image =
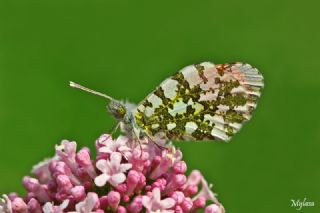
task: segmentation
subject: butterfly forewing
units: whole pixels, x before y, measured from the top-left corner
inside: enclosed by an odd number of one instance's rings
[[[141,102],[133,112],[136,124],[145,131],[148,136],[153,138],[157,135],[165,136],[169,140],[220,140],[227,141],[240,129],[244,122],[250,119],[253,109],[256,108],[257,102],[260,95],[260,91],[263,86],[263,78],[257,69],[248,64],[238,63],[215,65],[209,62],[204,62],[200,64],[188,66],[164,81],[149,95]]]

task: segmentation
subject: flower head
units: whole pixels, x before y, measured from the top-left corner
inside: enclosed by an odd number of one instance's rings
[[[148,143],[140,144],[129,138],[121,136],[114,140],[109,134],[104,134],[96,140],[95,144],[97,156],[93,157],[89,149],[85,147],[77,151],[77,143],[65,140],[57,147],[55,156],[35,166],[32,171],[35,177],[23,177],[23,184],[27,191],[26,197],[22,198],[16,194],[5,195],[0,200],[0,213],[63,213],[67,212],[76,213],[101,213],[105,212],[130,213],[148,212],[153,213],[175,213],[194,212],[201,208],[207,213],[225,213],[224,209],[211,190],[211,186],[206,181],[200,172],[196,170],[191,172],[190,176],[186,176],[187,164],[182,159],[182,152],[169,143],[165,149],[161,149],[148,139]],[[207,202],[212,204],[206,207]]]

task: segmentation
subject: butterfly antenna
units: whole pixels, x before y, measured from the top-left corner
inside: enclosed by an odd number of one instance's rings
[[[81,85],[74,82],[70,81],[69,85],[74,88],[75,88],[91,93],[105,98],[109,100],[114,100],[113,98],[107,95],[93,90],[85,87]]]

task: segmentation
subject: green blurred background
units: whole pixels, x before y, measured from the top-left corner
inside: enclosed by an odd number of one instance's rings
[[[93,147],[93,142],[100,134],[109,130],[115,122],[106,111],[104,99],[69,88],[68,81],[72,80],[120,99],[128,99],[138,103],[163,80],[186,65],[208,60],[218,63],[241,61],[250,63],[259,68],[265,77],[265,87],[259,106],[250,122],[233,138],[232,143],[176,143],[182,150],[190,169],[200,169],[218,193],[228,212],[260,212],[297,212],[291,205],[291,199],[307,199],[315,202],[315,207],[303,208],[301,212],[320,212],[320,169],[319,165],[320,131],[320,86],[319,53],[320,45],[319,10],[320,4],[315,1],[297,1],[287,0],[273,1],[237,0],[223,1],[153,1],[62,0],[47,1],[0,0],[0,141],[1,145],[0,164],[0,193],[15,191],[23,193],[21,178],[30,171],[32,165],[47,156],[53,155],[54,145],[64,138],[76,140],[80,146]]]

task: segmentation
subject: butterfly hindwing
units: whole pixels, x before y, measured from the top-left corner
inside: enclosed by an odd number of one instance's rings
[[[256,108],[257,102],[260,95],[260,91],[263,86],[263,78],[257,69],[248,64],[238,63],[215,65],[210,62],[204,62],[200,64],[187,66],[177,73],[164,81],[149,95],[141,102],[133,112],[136,124],[145,131],[148,136],[152,138],[159,134],[171,140],[220,140],[227,141],[240,129],[244,122],[250,119],[253,109]]]

